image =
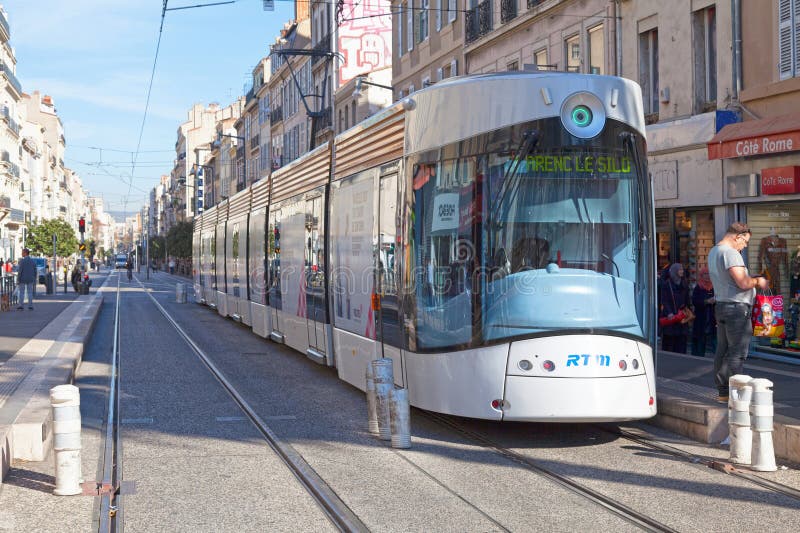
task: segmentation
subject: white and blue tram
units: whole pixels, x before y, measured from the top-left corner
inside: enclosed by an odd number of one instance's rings
[[[651,418],[655,413],[655,287],[652,194],[646,166],[645,132],[640,89],[634,82],[617,77],[558,73],[505,73],[448,79],[419,91],[198,216],[194,232],[195,292],[198,301],[251,326],[255,333],[292,347],[321,364],[335,367],[340,378],[363,390],[365,365],[381,355],[393,359],[396,384],[408,388],[411,405],[428,410],[475,418],[523,421],[600,421]]]

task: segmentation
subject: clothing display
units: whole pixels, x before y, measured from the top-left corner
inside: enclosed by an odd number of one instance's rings
[[[770,289],[774,292],[780,292],[781,268],[784,272],[788,272],[788,252],[786,239],[774,234],[774,228],[772,233],[762,238],[760,242],[759,255],[759,261],[761,270],[768,279],[770,285]]]

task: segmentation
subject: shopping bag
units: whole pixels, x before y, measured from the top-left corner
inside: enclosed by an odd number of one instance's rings
[[[784,338],[783,297],[780,295],[760,294],[756,296],[753,310],[751,318],[753,329],[753,336],[760,337],[767,337]]]

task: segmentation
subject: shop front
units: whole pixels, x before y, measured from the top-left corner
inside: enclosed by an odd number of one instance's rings
[[[746,222],[752,230],[750,245],[745,252],[745,258],[749,271],[767,276],[772,294],[783,296],[783,318],[785,322],[785,338],[758,339],[758,345],[775,347],[794,352],[800,351],[800,340],[798,336],[798,320],[800,316],[800,113],[773,118],[757,120],[725,126],[708,144],[709,159],[723,160],[724,200],[731,218],[728,223],[736,219]]]

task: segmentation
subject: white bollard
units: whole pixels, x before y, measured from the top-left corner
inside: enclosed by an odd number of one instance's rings
[[[752,460],[751,469],[758,471],[777,471],[774,453],[773,438],[773,414],[774,416],[772,382],[766,379],[755,379],[751,381],[753,392],[750,410],[752,425]]]
[[[377,416],[376,393],[374,378],[373,369],[371,364],[366,364],[366,393],[368,421],[368,432],[374,435],[379,435],[379,429]]]
[[[393,448],[411,448],[410,425],[410,409],[407,389],[394,389],[391,391],[390,404],[391,434],[391,444]]]
[[[181,283],[176,283],[176,303],[186,303],[186,289],[185,284]]]
[[[729,423],[730,445],[730,459],[732,463],[747,465],[751,464],[751,457],[752,435],[750,413],[750,404],[752,395],[751,376],[737,374],[729,378]]]
[[[390,398],[391,391],[394,387],[393,372],[393,364],[391,359],[387,358],[382,358],[371,362],[373,369],[376,397],[377,417],[380,440],[391,441]]]
[[[55,484],[54,495],[74,495],[82,493],[81,482],[81,425],[79,389],[72,385],[61,385],[50,389],[50,398],[53,415],[54,448],[55,464]]]

